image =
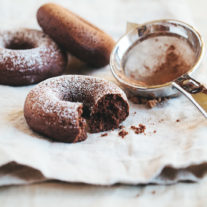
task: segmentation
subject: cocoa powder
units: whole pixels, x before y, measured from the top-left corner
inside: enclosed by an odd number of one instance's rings
[[[166,83],[174,80],[184,74],[190,69],[191,65],[190,65],[183,59],[182,55],[181,55],[176,52],[176,48],[174,45],[170,45],[166,51],[165,58],[164,62],[160,64],[157,65],[156,68],[153,69],[154,73],[150,76],[145,78],[144,82],[148,85],[158,85]]]

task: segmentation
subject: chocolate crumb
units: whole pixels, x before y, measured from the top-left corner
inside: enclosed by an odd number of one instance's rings
[[[124,130],[122,130],[117,134],[123,138],[128,134],[128,132]]]
[[[152,97],[146,97],[136,96],[132,96],[128,95],[130,96],[128,97],[130,101],[131,101],[135,104],[142,104],[146,106],[148,108],[152,108],[158,105],[158,104],[162,104],[163,103],[169,99],[168,97],[160,97],[156,98]]]
[[[159,122],[160,123],[164,121],[164,119],[160,119]]]
[[[105,133],[100,135],[102,136],[100,137],[104,137],[108,135],[108,133]]]
[[[147,101],[146,106],[149,106],[147,107],[152,108],[156,106],[158,102],[156,99],[151,100]]]
[[[180,122],[179,118],[178,120],[177,118],[176,122]]]
[[[141,124],[139,124],[139,127],[145,129],[146,128],[145,125]]]
[[[158,131],[154,130],[153,133],[156,133]]]
[[[134,197],[139,197],[141,195],[138,194]]]
[[[151,193],[154,194],[157,192],[153,190]]]
[[[145,132],[146,126],[142,125],[144,124],[139,124],[138,127],[134,126],[131,126],[131,129],[134,130],[135,134],[140,134]]]
[[[122,124],[121,126],[120,124],[119,129],[121,129],[125,128]]]

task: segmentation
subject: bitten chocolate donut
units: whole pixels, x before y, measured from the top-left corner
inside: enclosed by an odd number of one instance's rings
[[[0,31],[0,84],[12,85],[16,86],[21,85],[26,85],[36,83],[48,78],[54,76],[60,75],[63,71],[66,65],[67,61],[66,55],[62,52],[55,42],[47,35],[40,31],[31,29],[17,29],[19,30],[4,31]]]
[[[49,3],[40,7],[37,13],[37,19],[40,26],[42,27],[43,31],[53,38],[55,41],[67,50],[73,55],[77,57],[87,63],[93,66],[100,67],[107,65],[109,62],[110,54],[115,44],[113,39],[108,35],[87,21],[68,10],[56,4]]]
[[[108,81],[98,78],[79,75],[66,75],[49,79],[40,83],[30,91],[26,99],[24,107],[24,115],[27,122],[31,129],[45,135],[54,140],[65,142],[76,142],[85,140],[87,136],[86,131],[86,123],[88,123],[89,131],[93,133],[117,128],[122,121],[125,120],[129,113],[129,107],[125,93],[116,85]]]

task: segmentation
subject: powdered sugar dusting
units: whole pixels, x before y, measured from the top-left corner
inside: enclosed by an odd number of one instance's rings
[[[37,71],[37,70],[41,71],[42,68],[48,64],[48,59],[53,59],[54,62],[59,58],[60,50],[55,42],[53,41],[46,35],[42,32],[37,30],[27,29],[17,29],[19,30],[5,31],[0,31],[0,70],[17,71],[24,73],[24,72],[28,73],[28,71]],[[12,42],[15,43],[21,42],[19,43],[27,43],[31,44],[35,48],[18,50],[8,49],[4,48]]]
[[[60,117],[70,119],[72,123],[79,116],[78,112],[78,108],[85,104],[91,110],[95,106],[99,99],[108,94],[119,94],[126,102],[127,100],[125,93],[117,86],[113,83],[102,79],[88,76],[78,75],[66,75],[58,77],[52,78],[42,82],[32,89],[28,95],[25,104],[32,106],[32,111],[40,113],[51,114],[55,114]]]

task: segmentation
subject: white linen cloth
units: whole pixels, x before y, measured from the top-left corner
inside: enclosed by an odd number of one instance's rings
[[[152,109],[147,109],[142,105],[130,104],[130,115],[123,124],[129,133],[123,140],[118,134],[118,130],[110,131],[106,137],[101,137],[101,133],[89,134],[86,141],[74,144],[55,143],[31,131],[26,124],[23,114],[23,106],[26,95],[33,86],[19,87],[13,87],[0,85],[0,185],[24,184],[52,179],[70,182],[78,182],[108,185],[116,183],[141,184],[154,183],[168,184],[183,180],[197,181],[204,176],[207,169],[207,122],[192,104],[183,96],[170,100],[163,104]],[[109,1],[97,1],[93,3],[88,0],[71,1],[65,0],[60,2],[54,1],[76,12],[109,33],[117,40],[124,33],[126,21],[143,22],[150,20],[164,18],[175,18],[193,24],[185,1],[167,1],[163,0],[155,1],[151,0],[143,1],[125,1],[121,0]],[[0,2],[0,22],[1,28],[27,27],[38,28],[35,16],[37,8],[46,1],[6,0]],[[108,66],[97,70],[89,68],[76,60],[68,65],[67,74],[78,73],[102,77],[114,81]],[[141,124],[146,125],[146,134],[136,134],[130,129],[131,125]],[[207,74],[203,66],[197,75],[198,79],[204,83]]]

